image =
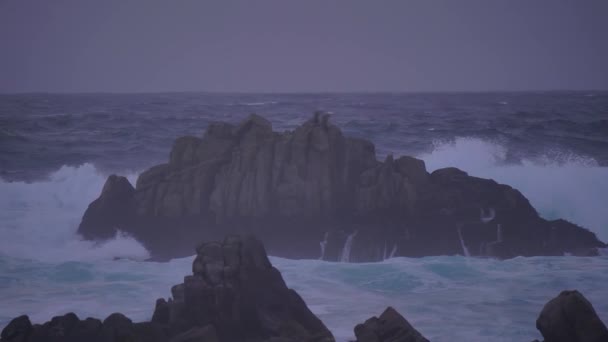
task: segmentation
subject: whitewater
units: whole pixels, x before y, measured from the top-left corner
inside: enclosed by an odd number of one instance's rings
[[[592,302],[602,320],[608,321],[608,254],[598,257],[520,257],[504,261],[460,256],[413,258],[392,258],[379,263],[357,264],[271,258],[272,263],[281,271],[288,285],[300,293],[314,313],[320,317],[340,342],[352,338],[354,325],[382,312],[387,305],[394,306],[424,335],[433,341],[525,341],[541,337],[535,327],[535,319],[545,303],[564,289],[578,289]],[[86,206],[98,195],[108,174],[89,163],[78,166],[64,166],[44,179],[32,181],[0,181],[0,328],[18,314],[28,314],[34,322],[44,322],[54,315],[75,312],[81,317],[93,316],[102,318],[113,312],[122,312],[136,321],[150,319],[156,298],[169,296],[171,287],[191,272],[192,258],[173,260],[167,263],[144,262],[149,253],[136,241],[124,234],[104,243],[82,241],[75,233]],[[523,159],[520,163],[506,163],[507,151],[501,144],[477,138],[460,137],[451,142],[436,143],[431,152],[419,154],[430,171],[447,166],[456,166],[476,176],[491,178],[519,189],[544,218],[565,218],[591,229],[604,241],[608,241],[608,167],[600,165],[592,159],[569,155],[557,162],[550,158]],[[127,177],[134,183],[138,172],[131,172]]]

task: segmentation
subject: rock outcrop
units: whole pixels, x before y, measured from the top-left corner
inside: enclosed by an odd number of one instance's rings
[[[193,274],[185,277],[184,282],[171,288],[172,298],[157,300],[151,322],[134,323],[122,314],[116,313],[109,316],[103,321],[92,318],[82,320],[72,313],[56,317],[41,325],[33,325],[27,316],[21,316],[12,320],[0,335],[2,342],[159,342],[334,342],[333,336],[321,321],[311,312],[298,294],[286,286],[279,271],[271,265],[262,242],[251,237],[230,236],[222,242],[209,242],[197,247],[197,256],[193,264]]]
[[[153,321],[167,326],[170,331],[186,331],[212,325],[222,341],[267,341],[273,338],[283,341],[307,341],[328,342],[333,341],[332,335],[318,318],[309,310],[300,296],[286,286],[279,271],[270,264],[262,242],[251,237],[243,238],[232,236],[225,239],[222,243],[216,242],[205,243],[197,248],[197,256],[193,263],[193,275],[185,277],[183,284],[175,285],[171,290],[173,298],[168,301],[158,299]]]
[[[373,317],[358,325],[353,329],[356,337],[356,342],[430,342],[421,334],[401,315],[392,307],[388,307],[379,317]]]
[[[608,330],[604,324],[597,315],[591,303],[579,292],[575,290],[573,291],[563,291],[555,298],[551,300],[545,305],[536,322],[536,326],[543,336],[546,342],[601,342],[608,341]]]
[[[133,323],[130,319],[119,313],[115,313],[107,317],[103,322],[97,319],[89,318],[82,320],[72,312],[65,315],[53,317],[50,321],[40,325],[32,325],[27,316],[22,316],[15,319],[2,331],[1,342],[80,342],[84,341],[97,342],[120,342],[124,341],[141,342],[166,342],[171,341],[166,330],[160,326],[149,323]],[[204,341],[214,342],[218,339],[209,339]]]
[[[428,173],[422,160],[406,156],[395,158],[389,156],[382,162],[376,160],[374,145],[369,141],[344,136],[339,128],[330,123],[327,114],[315,113],[314,117],[294,130],[281,133],[273,131],[270,122],[254,114],[238,125],[221,122],[210,124],[202,137],[182,137],[175,140],[168,163],[155,166],[139,175],[134,189],[124,177],[110,176],[99,198],[89,205],[78,230],[86,239],[106,239],[120,230],[129,233],[146,245],[156,260],[189,255],[191,241],[219,239],[229,233],[254,234],[263,240],[271,255],[294,258],[319,258],[321,254],[320,241],[325,244],[325,260],[376,261],[391,256],[419,256],[464,254],[505,258],[516,256],[579,254],[583,255],[596,254],[598,248],[607,246],[588,230],[563,220],[549,221],[542,219],[519,191],[491,180],[474,177],[453,167]],[[345,248],[350,235],[349,250]],[[342,258],[346,251],[349,258]]]

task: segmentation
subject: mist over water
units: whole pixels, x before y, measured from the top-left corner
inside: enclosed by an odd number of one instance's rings
[[[19,118],[5,109],[15,104],[0,100],[1,148],[2,174],[0,191],[0,328],[18,314],[29,314],[34,322],[43,322],[56,315],[72,311],[83,317],[104,317],[119,310],[136,321],[150,319],[156,298],[170,296],[170,287],[191,272],[192,257],[164,263],[142,262],[149,254],[135,239],[122,235],[101,244],[82,240],[75,232],[87,205],[98,196],[109,173],[125,174],[134,185],[138,173],[153,164],[165,161],[173,139],[184,134],[200,135],[209,120],[224,119],[235,122],[253,110],[270,118],[276,130],[290,129],[306,120],[313,109],[320,108],[335,112],[332,119],[346,134],[372,139],[381,158],[390,153],[414,155],[424,160],[429,171],[453,165],[476,177],[491,178],[520,190],[545,219],[564,218],[594,231],[602,241],[608,241],[608,167],[604,144],[608,141],[607,124],[597,118],[608,110],[600,98],[577,112],[587,98],[555,99],[555,108],[540,109],[530,104],[535,100],[501,94],[488,97],[429,97],[355,96],[263,96],[214,98],[216,102],[205,102],[194,96],[139,97],[81,98],[77,101],[30,103],[31,113]],[[353,325],[381,312],[387,305],[395,306],[424,336],[434,341],[523,341],[541,338],[533,323],[545,302],[565,289],[579,289],[593,304],[601,319],[608,321],[608,283],[608,256],[594,257],[553,257],[517,258],[505,261],[461,257],[393,258],[380,263],[353,264],[271,258],[286,280],[342,342],[351,338]],[[574,112],[563,122],[564,112],[553,110],[563,105]],[[532,118],[516,115],[524,109]]]

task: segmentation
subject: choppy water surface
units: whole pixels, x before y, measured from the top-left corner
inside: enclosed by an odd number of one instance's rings
[[[166,94],[112,95],[0,95],[0,303],[0,328],[17,315],[27,313],[36,322],[46,321],[53,315],[74,311],[81,316],[103,317],[118,310],[137,320],[149,319],[156,298],[169,296],[171,286],[191,272],[191,257],[164,263],[142,262],[149,254],[138,242],[125,235],[102,244],[81,241],[75,232],[86,205],[98,195],[108,173],[124,173],[133,181],[140,170],[166,160],[173,138],[186,134],[201,135],[207,123],[214,120],[238,121],[253,111],[270,118],[276,130],[291,129],[309,117],[312,111],[320,109],[333,112],[332,120],[348,134],[368,138],[375,142],[379,154],[411,154],[424,159],[429,170],[454,165],[476,176],[492,178],[520,189],[545,218],[563,217],[592,230],[603,240],[608,241],[608,123],[608,94],[602,93],[492,94],[348,94],[256,95]],[[535,329],[535,320],[545,302],[563,290],[577,288],[590,299],[604,322],[608,319],[608,256],[592,258],[568,257],[517,258],[505,261],[459,257],[397,258],[374,264],[352,264],[272,258],[290,286],[295,288],[341,341],[351,338],[353,325],[379,313],[389,304],[397,308],[417,328],[432,341],[526,341],[541,337]]]

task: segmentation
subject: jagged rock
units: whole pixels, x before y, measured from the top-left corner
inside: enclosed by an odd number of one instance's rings
[[[140,175],[134,189],[124,177],[110,176],[99,198],[89,205],[78,230],[86,239],[108,239],[120,230],[131,234],[145,245],[156,260],[185,256],[191,253],[191,240],[218,240],[229,233],[252,233],[259,237],[273,255],[295,258],[319,258],[319,244],[329,232],[324,260],[340,260],[348,234],[357,233],[348,259],[352,261],[380,261],[387,255],[415,257],[423,256],[464,254],[463,244],[471,255],[504,258],[539,255],[597,255],[597,248],[607,247],[592,232],[564,220],[549,221],[542,219],[524,196],[518,190],[491,180],[474,177],[456,168],[439,169],[429,174],[422,160],[406,156],[395,158],[390,154],[382,163],[376,160],[374,144],[366,140],[344,136],[338,127],[330,123],[328,114],[316,112],[312,118],[293,130],[281,133],[274,132],[269,121],[254,113],[239,124],[211,123],[202,137],[186,136],[175,141],[167,163],[152,167]]]
[[[30,321],[28,316],[23,315],[14,319],[5,327],[0,335],[1,341],[22,342],[27,341],[27,336],[31,333],[32,329],[32,325]]]
[[[114,236],[119,229],[129,230],[127,225],[132,223],[131,219],[133,214],[134,205],[133,198],[135,190],[127,179],[121,176],[111,175],[106,181],[99,197],[89,205],[84,215],[80,226],[79,231],[85,238],[110,238]]]
[[[357,339],[356,342],[428,342],[411,324],[392,307],[388,307],[379,317],[373,317],[358,325],[354,329],[355,335]]]
[[[608,330],[604,324],[597,315],[591,303],[579,292],[575,290],[573,291],[563,291],[558,296],[547,303],[542,310],[536,322],[536,326],[543,336],[546,342],[601,342],[608,341]]]
[[[361,174],[358,188],[357,199],[357,210],[363,213],[370,213],[390,215],[392,213],[397,213],[402,216],[412,216],[416,208],[418,193],[423,191],[427,181],[428,176],[426,171],[424,162],[411,157],[402,157],[395,161],[390,154],[383,163],[372,169],[370,169]]]
[[[140,342],[166,342],[168,337],[164,329],[160,326],[150,323],[139,323],[133,324],[131,320],[120,314],[116,313],[109,316],[103,323],[99,319],[89,318],[81,320],[72,312],[65,315],[53,317],[50,321],[40,325],[31,325],[27,316],[21,316],[12,321],[3,331],[1,337],[1,342],[80,342],[84,341],[99,342],[121,342],[125,341]]]
[[[161,298],[157,299],[153,316],[152,317],[151,322],[161,324],[168,324],[170,319],[170,310],[169,305],[165,299]]]
[[[200,245],[197,249],[197,256],[193,264],[193,274],[184,278],[184,283],[174,286],[172,290],[173,299],[168,302],[169,316],[168,326],[171,331],[181,331],[213,326],[221,341],[266,341],[271,338],[283,338],[295,341],[333,341],[333,337],[321,321],[312,314],[296,291],[288,289],[278,270],[271,265],[264,247],[260,241],[252,237],[229,236],[222,242],[210,242]],[[165,310],[164,305],[158,305],[154,317],[161,316],[158,310]]]

